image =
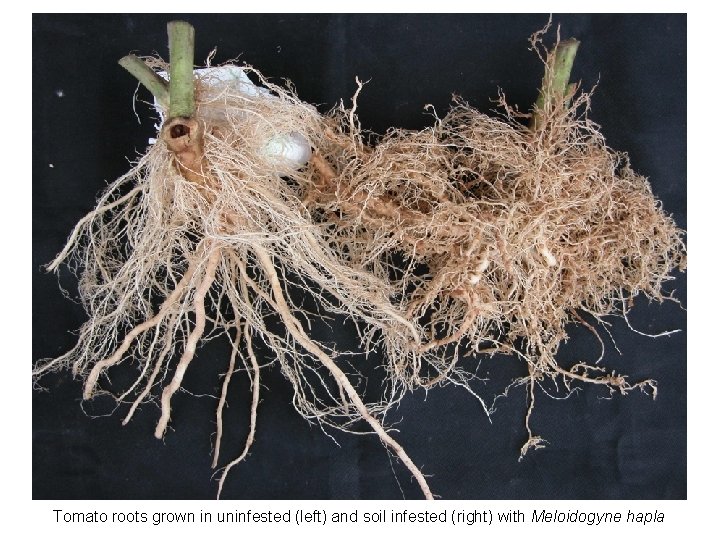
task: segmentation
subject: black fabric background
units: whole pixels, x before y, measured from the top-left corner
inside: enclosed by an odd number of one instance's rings
[[[325,110],[342,98],[347,102],[355,90],[354,76],[371,81],[362,91],[358,111],[364,128],[382,132],[392,125],[417,129],[432,123],[422,107],[431,102],[442,115],[454,92],[487,113],[500,86],[510,102],[529,109],[543,72],[539,61],[528,49],[527,37],[546,23],[547,15],[402,15],[56,16],[33,17],[33,359],[61,355],[73,345],[73,332],[85,321],[82,308],[62,297],[57,278],[41,269],[60,250],[73,225],[90,209],[103,185],[127,171],[128,160],[144,150],[155,120],[146,104],[137,104],[141,125],[133,113],[134,80],[115,63],[128,52],[166,54],[166,21],[176,18],[188,19],[196,28],[196,63],[217,45],[217,62],[238,56],[269,76],[291,78],[301,98]],[[606,365],[637,380],[652,377],[660,384],[657,401],[638,392],[609,399],[601,388],[585,388],[563,401],[539,393],[532,428],[550,444],[518,463],[519,450],[525,439],[526,392],[518,387],[499,403],[491,424],[471,396],[454,387],[406,396],[392,420],[403,418],[397,438],[426,474],[435,493],[444,498],[686,498],[686,332],[656,340],[636,335],[618,318],[612,329],[622,356],[607,343]],[[215,401],[210,397],[176,395],[171,428],[162,443],[152,436],[159,409],[146,404],[127,427],[119,425],[125,410],[92,420],[80,409],[81,384],[65,372],[43,380],[50,392],[33,392],[33,498],[211,498],[217,489],[210,470]],[[686,228],[686,16],[555,15],[565,37],[574,36],[582,41],[572,80],[581,79],[585,90],[599,81],[590,116],[601,125],[611,147],[628,152],[634,168],[651,179],[654,191],[682,228]],[[375,436],[353,436],[332,432],[340,448],[316,426],[307,425],[291,408],[291,387],[276,368],[265,372],[256,443],[249,458],[231,473],[223,495],[228,498],[417,498],[421,494],[405,468],[388,455]],[[217,339],[201,348],[185,379],[192,393],[215,394],[230,347]],[[249,404],[248,381],[236,376],[226,421],[225,462],[239,451],[246,435]],[[630,317],[636,328],[651,333],[686,326],[686,314],[678,305],[638,303]],[[519,360],[498,357],[482,362],[480,372],[496,381],[477,390],[486,395],[523,373]],[[571,340],[561,351],[562,362],[594,359],[600,347],[586,329],[571,327]],[[347,349],[357,343],[349,329],[339,326],[326,334]],[[685,306],[686,276],[668,284]],[[59,282],[74,295],[77,283],[64,269]],[[94,415],[109,412],[105,403],[85,407]]]

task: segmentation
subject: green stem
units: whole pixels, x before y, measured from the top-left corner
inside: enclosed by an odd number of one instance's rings
[[[536,102],[531,125],[531,129],[536,129],[541,123],[542,118],[547,102],[551,108],[564,105],[568,94],[570,74],[580,42],[574,38],[559,42],[548,59],[542,83],[541,90]]]
[[[130,54],[120,59],[118,63],[131,74],[150,91],[160,105],[164,107],[168,107],[169,101],[168,84],[153,70],[142,60],[134,55]]]
[[[193,66],[194,58],[194,27],[185,21],[172,21],[167,24],[170,58],[169,74],[170,78],[169,89],[169,100],[168,119],[181,117],[188,118],[194,116],[195,110]]]

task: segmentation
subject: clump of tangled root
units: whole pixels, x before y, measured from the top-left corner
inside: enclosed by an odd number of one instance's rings
[[[520,121],[528,116],[512,110],[500,96],[503,117],[490,118],[457,98],[447,115],[422,131],[392,130],[371,148],[363,144],[355,115],[357,93],[351,111],[339,107],[327,120],[328,142],[313,162],[322,181],[311,186],[306,196],[329,219],[347,234],[338,240],[356,262],[402,290],[396,302],[407,317],[422,327],[422,345],[387,366],[390,377],[410,389],[452,382],[467,386],[467,376],[456,366],[462,348],[479,353],[504,352],[519,355],[528,365],[531,400],[528,415],[528,441],[521,453],[542,441],[530,431],[529,420],[536,381],[561,379],[567,389],[574,382],[600,384],[622,393],[637,388],[656,393],[655,381],[630,382],[627,377],[583,361],[564,369],[555,359],[559,347],[567,338],[566,328],[571,321],[587,327],[603,343],[597,328],[606,327],[608,315],[626,316],[635,296],[642,294],[656,301],[668,298],[662,287],[676,267],[685,268],[685,248],[681,232],[653,195],[647,180],[630,169],[628,156],[608,148],[598,126],[587,117],[590,94],[572,92],[557,104],[548,100],[534,117],[543,120],[530,129]],[[393,263],[401,258],[405,269],[397,273]]]
[[[201,339],[225,334],[233,347],[216,409],[218,426],[213,466],[217,466],[228,385],[240,357],[252,382],[250,435],[240,456],[221,469],[220,490],[230,468],[246,456],[254,437],[263,363],[256,345],[261,340],[294,388],[293,405],[305,418],[351,432],[371,428],[411,471],[426,497],[433,497],[422,473],[382,425],[382,417],[409,390],[451,383],[469,388],[470,376],[457,365],[461,352],[518,354],[527,364],[530,401],[526,423],[529,438],[520,455],[543,441],[529,429],[535,386],[545,380],[599,384],[623,393],[635,388],[655,392],[654,381],[636,381],[583,360],[564,368],[555,359],[570,321],[587,326],[598,338],[608,316],[625,315],[638,293],[660,301],[668,296],[661,289],[676,268],[686,265],[682,234],[652,194],[647,180],[631,170],[627,156],[609,149],[597,127],[587,116],[589,94],[574,92],[538,105],[531,128],[500,98],[506,114],[495,118],[482,114],[457,98],[447,115],[422,131],[393,130],[369,143],[356,118],[357,93],[349,110],[341,106],[325,115],[298,99],[291,88],[276,86],[247,66],[265,89],[256,93],[218,92],[210,74],[195,76],[197,108],[193,119],[165,122],[158,140],[126,175],[112,183],[98,201],[97,207],[79,222],[50,270],[65,262],[80,276],[80,295],[89,316],[74,348],[61,357],[36,363],[34,376],[66,367],[85,380],[84,399],[111,392],[119,404],[127,405],[126,423],[142,403],[159,397],[161,412],[154,435],[163,438],[170,420],[172,395],[179,389]],[[386,386],[379,401],[367,402],[336,361],[342,352],[309,336],[310,321],[323,315],[354,320],[365,352],[380,348],[385,358]],[[307,164],[299,168],[268,148],[268,142],[290,136],[307,141],[313,152]],[[135,382],[117,392],[109,379],[120,364],[132,364],[139,370]],[[291,289],[303,289],[306,299],[294,301]],[[543,59],[549,69],[554,59],[551,52]]]

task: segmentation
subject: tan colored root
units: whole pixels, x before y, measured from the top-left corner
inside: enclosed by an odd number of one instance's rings
[[[108,192],[99,202],[98,206],[92,211],[81,219],[75,226],[64,248],[48,266],[48,271],[56,271],[60,265],[67,257],[71,249],[74,245],[82,229],[95,218],[117,207],[125,204],[142,191],[142,186],[136,186],[125,195],[111,202],[106,202],[112,192]]]
[[[186,287],[197,267],[191,262],[187,270],[180,281],[177,286],[172,292],[163,302],[155,315],[151,318],[136,326],[128,333],[120,346],[109,358],[97,362],[87,376],[84,388],[84,392],[83,399],[90,399],[97,384],[97,380],[102,372],[119,362],[138,336],[149,329],[157,326],[181,296],[186,293]]]
[[[217,497],[219,499],[229,472],[234,467],[246,458],[254,441],[257,421],[257,413],[260,395],[260,366],[255,355],[252,345],[252,339],[249,323],[242,324],[242,330],[245,341],[246,351],[251,365],[249,371],[251,375],[251,404],[249,430],[244,447],[240,455],[225,466],[222,471],[218,486]],[[238,272],[243,275],[239,280],[242,299],[247,306],[251,303],[248,288],[248,280],[243,279],[246,273],[244,262],[235,255],[232,258]],[[220,400],[218,407],[218,434],[216,439],[213,468],[217,467],[222,433],[222,417],[221,410],[224,399]],[[233,307],[236,313],[236,340],[230,367],[227,374],[231,374],[234,365],[235,353],[239,346],[239,342],[241,323],[237,313],[237,307]],[[227,385],[223,385],[223,397],[226,393]],[[229,382],[229,376],[225,380]]]
[[[467,332],[475,323],[476,314],[470,310],[465,319],[456,331],[451,334],[440,339],[434,339],[419,347],[419,352],[424,353],[431,350],[448,344],[455,343],[465,337]],[[452,365],[448,367],[452,370]]]
[[[267,252],[257,248],[255,252],[261,265],[270,280],[274,298],[281,316],[289,331],[301,345],[315,356],[330,373],[352,402],[355,408],[366,422],[370,425],[384,444],[391,448],[416,479],[426,499],[433,500],[434,498],[425,478],[401,445],[390,436],[379,421],[369,413],[366,406],[345,374],[327,354],[315,343],[308,337],[297,320],[292,314],[284,298],[283,291],[272,261]]]
[[[532,365],[528,368],[530,372],[529,376],[528,391],[529,402],[525,418],[525,425],[528,436],[527,440],[521,448],[518,461],[520,461],[524,458],[528,451],[534,448],[544,448],[547,441],[538,436],[533,434],[530,424],[531,418],[535,403],[535,392],[536,376],[533,370]]]
[[[246,458],[253,444],[255,436],[257,421],[257,411],[259,403],[260,389],[260,368],[251,345],[251,337],[248,325],[244,325],[244,334],[247,353],[251,363],[252,369],[252,387],[251,394],[252,398],[249,427],[249,431],[244,448],[240,455],[225,466],[222,471],[218,486],[217,497],[219,500],[221,494],[228,474],[230,470]],[[216,452],[219,447],[219,437],[216,446]]]
[[[162,439],[170,419],[171,411],[171,398],[180,387],[186,371],[195,354],[197,344],[204,332],[206,319],[205,310],[205,298],[215,279],[215,274],[220,258],[221,250],[211,245],[207,263],[204,272],[204,278],[196,290],[194,300],[195,326],[188,339],[182,356],[179,361],[174,375],[169,385],[164,388],[161,398],[161,415],[155,431],[155,438]]]
[[[651,379],[644,380],[634,383],[629,383],[626,376],[620,375],[614,372],[610,373],[603,373],[602,375],[594,377],[578,372],[581,370],[587,372],[600,369],[594,366],[589,366],[581,363],[575,364],[569,371],[552,362],[553,369],[563,377],[587,383],[605,386],[613,391],[617,390],[623,395],[637,388],[645,391],[649,387],[649,392],[653,397],[654,400],[657,396],[657,382]]]
[[[232,350],[227,371],[223,379],[220,395],[216,409],[216,424],[217,428],[214,447],[213,460],[211,466],[213,469],[217,467],[223,433],[223,410],[225,406],[227,397],[227,391],[235,369],[236,359],[240,343],[241,334],[238,327],[235,340],[232,345]],[[238,321],[238,326],[241,324]]]
[[[173,340],[167,339],[163,349],[155,362],[155,365],[151,374],[148,378],[143,389],[133,402],[128,412],[122,422],[122,425],[127,425],[134,415],[135,411],[150,393],[161,370],[165,365],[165,360],[173,346]],[[118,401],[122,401],[139,383],[145,371],[143,371],[131,388],[118,397]],[[180,313],[175,313],[172,317],[168,326],[172,329],[173,335],[176,321]],[[150,363],[146,362],[146,367]]]
[[[138,407],[145,399],[151,391],[154,384],[160,372],[164,365],[164,361],[172,345],[169,341],[162,353],[156,362],[154,368],[143,389],[139,395],[134,399],[128,412],[122,421],[122,425],[127,425],[133,417]],[[121,399],[127,392],[120,396]],[[140,381],[139,377],[136,383]]]

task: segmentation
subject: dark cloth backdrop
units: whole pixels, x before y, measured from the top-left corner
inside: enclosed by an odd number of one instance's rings
[[[75,222],[90,210],[105,184],[128,170],[128,160],[143,152],[154,133],[152,110],[138,103],[139,124],[133,111],[134,80],[115,63],[128,52],[166,54],[166,21],[176,18],[188,19],[196,28],[196,64],[217,45],[216,62],[238,57],[271,77],[292,79],[300,97],[324,110],[355,93],[355,77],[371,82],[362,91],[358,111],[364,128],[381,133],[391,126],[419,129],[433,122],[422,106],[432,102],[441,115],[456,93],[484,112],[489,112],[500,87],[510,101],[526,111],[534,100],[542,74],[541,64],[528,47],[528,37],[547,22],[546,15],[200,15],[35,15],[33,23],[33,360],[60,355],[71,347],[85,316],[81,307],[63,297],[56,278],[41,269],[61,248]],[[633,333],[617,318],[612,331],[622,356],[607,342],[606,365],[635,379],[655,378],[660,386],[657,401],[637,392],[607,400],[604,389],[584,387],[566,400],[555,400],[539,392],[533,420],[534,431],[549,443],[518,463],[519,450],[525,440],[526,391],[519,387],[499,402],[491,424],[471,395],[454,386],[406,396],[390,420],[402,420],[397,438],[429,478],[431,487],[442,498],[686,498],[686,332],[653,340]],[[185,379],[189,392],[176,395],[171,428],[162,442],[152,436],[159,409],[146,404],[127,427],[120,426],[126,408],[93,419],[81,409],[81,383],[65,372],[44,379],[48,392],[33,391],[33,497],[38,498],[211,498],[217,488],[210,469],[215,400],[201,395],[216,393],[229,351],[228,343],[218,339],[202,346]],[[628,152],[634,168],[651,179],[653,190],[681,227],[686,227],[686,17],[682,15],[554,15],[564,37],[574,36],[582,41],[573,76],[586,90],[597,83],[590,117],[601,125],[610,147]],[[256,442],[249,457],[231,473],[223,496],[230,498],[416,498],[421,494],[406,469],[387,453],[376,437],[329,432],[337,442],[300,418],[291,405],[291,389],[276,366],[265,371]],[[248,423],[249,383],[239,374],[232,384],[223,459],[230,460],[242,447]],[[685,327],[686,314],[678,304],[638,303],[630,317],[636,328],[650,333]],[[483,359],[478,373],[492,381],[476,389],[487,396],[524,371],[517,358]],[[560,361],[593,360],[600,348],[587,329],[570,327],[571,341],[561,350]],[[354,349],[358,338],[340,324],[326,334],[343,348]],[[685,306],[686,277],[668,284]],[[77,282],[63,269],[59,283],[75,296]],[[110,413],[107,402],[84,407],[91,416]]]

